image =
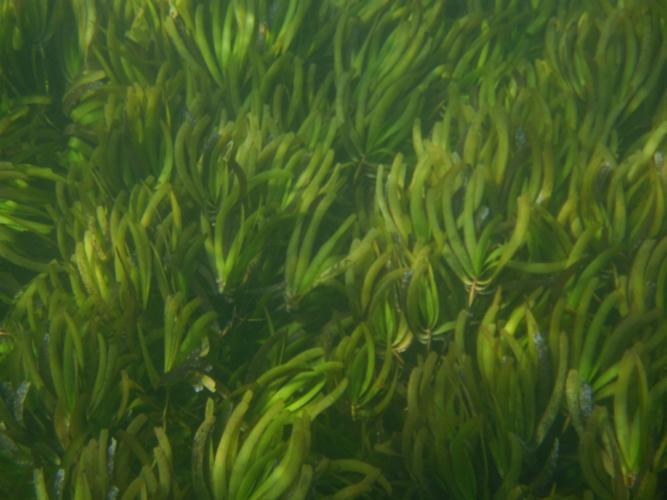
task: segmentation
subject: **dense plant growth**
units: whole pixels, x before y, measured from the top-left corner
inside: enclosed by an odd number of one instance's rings
[[[489,499],[551,498],[652,499],[667,495],[667,220],[667,4],[660,0],[107,0],[0,0],[0,497],[10,499],[193,499],[418,498]]]

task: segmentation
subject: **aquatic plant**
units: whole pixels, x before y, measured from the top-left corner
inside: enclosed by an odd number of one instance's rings
[[[311,0],[29,0],[0,0],[0,488],[3,498],[161,499],[378,498],[662,498],[667,482],[667,223],[665,219],[667,124],[667,7],[661,1]]]

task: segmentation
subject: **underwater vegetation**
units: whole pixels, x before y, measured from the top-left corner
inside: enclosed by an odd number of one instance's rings
[[[658,499],[667,496],[667,8],[663,0],[0,0],[0,497],[7,499],[156,500],[381,499]]]

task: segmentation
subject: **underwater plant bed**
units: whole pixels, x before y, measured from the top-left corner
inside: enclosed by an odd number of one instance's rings
[[[661,499],[667,495],[667,5],[663,0],[0,0],[0,497],[8,499],[174,500],[347,499]]]

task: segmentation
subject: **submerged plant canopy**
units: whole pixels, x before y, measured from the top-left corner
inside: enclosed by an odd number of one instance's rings
[[[0,0],[0,496],[5,499],[159,500],[374,499],[658,499],[667,494],[667,3],[659,0]]]

